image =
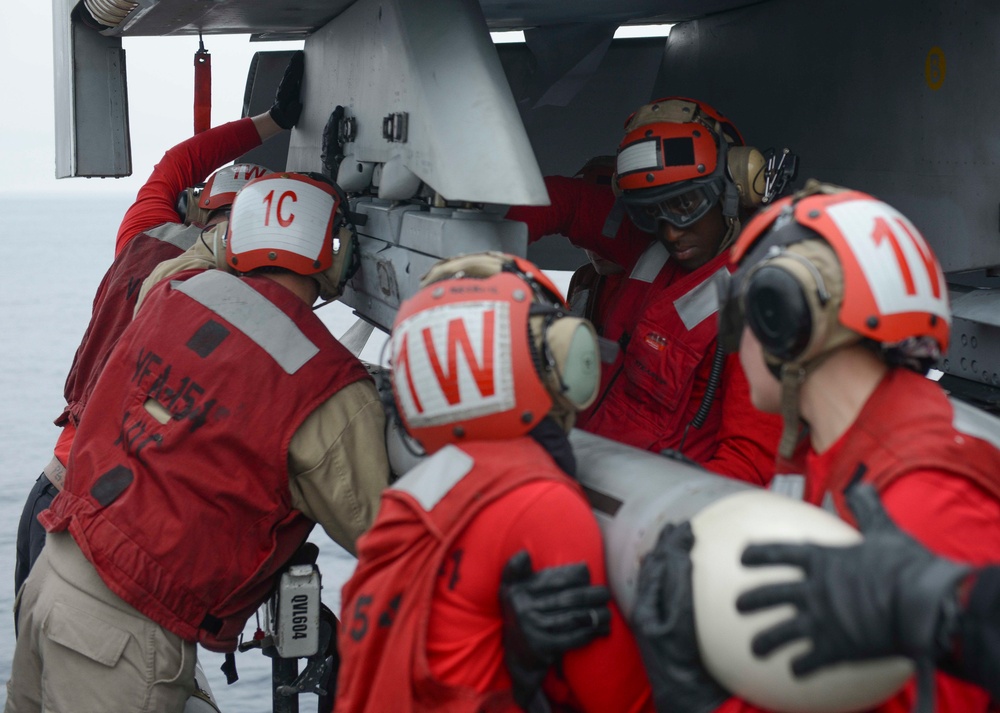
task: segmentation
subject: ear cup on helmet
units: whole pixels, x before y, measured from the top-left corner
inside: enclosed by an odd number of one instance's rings
[[[857,340],[858,334],[838,323],[838,316],[843,294],[843,278],[839,263],[831,247],[824,240],[809,239],[783,247],[773,246],[765,257],[749,271],[744,281],[743,300],[747,322],[770,357],[776,361],[804,363],[823,353]]]
[[[727,165],[730,176],[737,188],[740,205],[750,209],[755,208],[762,203],[766,190],[765,170],[767,162],[762,153],[754,147],[746,146],[736,146],[728,149],[727,156]]]
[[[554,395],[563,398],[576,410],[587,408],[597,396],[601,373],[599,347],[595,330],[589,321],[574,317],[560,317],[551,322],[545,332],[546,347],[553,362],[553,368],[547,382]]]
[[[183,223],[187,225],[195,224],[200,225],[206,225],[211,214],[211,210],[200,207],[200,197],[203,192],[205,184],[202,183],[185,189],[179,193],[175,208]]]
[[[813,338],[813,312],[803,286],[797,277],[782,267],[768,261],[763,263],[747,277],[744,296],[747,323],[767,354],[783,361],[794,361],[803,354]]]
[[[190,224],[187,216],[188,212],[188,206],[197,203],[193,202],[192,195],[193,188],[189,187],[181,191],[178,195],[175,204],[175,211],[185,224]]]
[[[349,227],[343,224],[337,229],[336,238],[339,243],[339,247],[334,253],[333,261],[328,269],[313,275],[319,284],[321,297],[325,300],[332,300],[338,298],[343,292],[344,286],[357,270],[360,259],[356,233]]]

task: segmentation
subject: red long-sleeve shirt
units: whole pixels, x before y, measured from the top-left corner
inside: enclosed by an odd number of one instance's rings
[[[116,256],[132,238],[146,230],[164,223],[180,223],[182,218],[176,212],[177,197],[181,191],[206,180],[213,171],[262,143],[252,119],[244,118],[214,128],[196,135],[167,150],[137,194],[136,200],[127,211],[120,225],[116,240],[115,251]]]
[[[427,637],[428,657],[433,674],[446,684],[492,690],[510,687],[510,679],[503,661],[502,620],[498,596],[502,567],[516,552],[527,548],[535,570],[576,562],[587,562],[593,583],[607,584],[601,536],[593,515],[585,501],[561,483],[533,482],[517,488],[481,511],[454,544],[446,561],[455,566],[435,586]],[[544,689],[552,700],[589,713],[652,711],[651,692],[634,639],[617,607],[612,603],[611,634],[563,656],[562,679],[550,673]]]

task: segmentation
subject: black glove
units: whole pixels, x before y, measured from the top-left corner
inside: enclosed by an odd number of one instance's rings
[[[861,544],[849,547],[776,544],[750,545],[741,558],[747,566],[790,565],[802,568],[806,579],[792,583],[767,585],[746,592],[737,599],[737,609],[743,613],[789,603],[799,611],[796,615],[756,635],[752,643],[753,654],[762,657],[787,643],[803,638],[812,638],[813,648],[792,661],[793,674],[800,677],[824,666],[844,661],[877,658],[901,654],[916,658],[941,658],[950,649],[949,634],[957,616],[956,585],[968,568],[938,557],[897,528],[884,509],[871,485],[858,485],[847,494],[847,500],[865,537]]]
[[[539,691],[550,666],[558,662],[565,652],[587,645],[597,637],[609,635],[611,615],[608,605],[611,594],[605,585],[590,585],[590,573],[585,562],[543,569],[534,574],[529,553],[522,549],[508,561],[503,571],[500,592],[500,599],[503,618],[503,637],[505,661],[512,679],[514,699],[525,710]]]
[[[302,109],[300,94],[304,71],[304,52],[300,50],[293,54],[287,65],[280,83],[277,89],[274,101],[269,111],[271,118],[283,129],[290,129],[295,126],[299,119]]]
[[[690,552],[695,541],[689,521],[678,526],[666,525],[660,534],[657,544],[645,557],[640,568],[637,596],[633,620],[633,628],[652,688],[656,710],[660,713],[709,713],[720,706],[731,695],[717,683],[702,663],[695,631]]]

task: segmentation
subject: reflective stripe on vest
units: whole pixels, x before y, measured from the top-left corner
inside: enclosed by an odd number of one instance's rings
[[[955,430],[987,442],[1000,450],[1000,420],[966,403],[953,398],[949,398],[954,413],[952,423]]]
[[[799,501],[805,501],[805,476],[796,474],[779,474],[774,476],[768,487],[768,491]],[[840,518],[834,499],[830,492],[826,492],[821,503],[821,508]]]
[[[602,229],[602,236],[611,239],[615,239],[623,221],[626,215],[626,208],[624,202],[621,198],[617,198],[610,211]]]
[[[473,469],[474,461],[468,454],[456,447],[449,445],[443,448],[407,473],[394,484],[392,489],[408,493],[418,501],[425,511],[430,512],[444,496],[466,475]]]
[[[805,496],[805,476],[797,474],[778,474],[773,477],[771,482],[768,487],[771,492],[790,498],[794,500],[803,501]]]
[[[237,328],[273,358],[286,373],[293,374],[318,353],[319,349],[284,312],[239,278],[221,271],[211,270],[182,282],[173,281],[170,286],[187,295]]]
[[[654,241],[640,256],[629,275],[630,279],[634,279],[643,282],[652,283],[666,263],[669,257],[669,253],[665,246],[658,241]]]
[[[202,232],[202,228],[193,225],[187,226],[176,223],[166,223],[145,232],[148,236],[169,244],[173,245],[183,251],[185,251],[195,244]]]
[[[840,519],[843,519],[836,505],[833,495],[828,490],[824,495],[821,505],[822,509],[832,514]]]
[[[722,267],[708,279],[705,280],[675,301],[674,306],[687,329],[691,330],[718,311],[718,290],[717,283],[729,279],[728,268]]]

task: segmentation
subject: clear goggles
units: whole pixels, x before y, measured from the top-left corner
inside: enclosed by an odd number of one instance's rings
[[[635,195],[623,197],[629,215],[635,225],[646,232],[655,232],[659,222],[664,221],[677,228],[687,228],[701,219],[718,203],[721,193],[716,182],[685,186],[679,191],[655,200],[641,200]]]

